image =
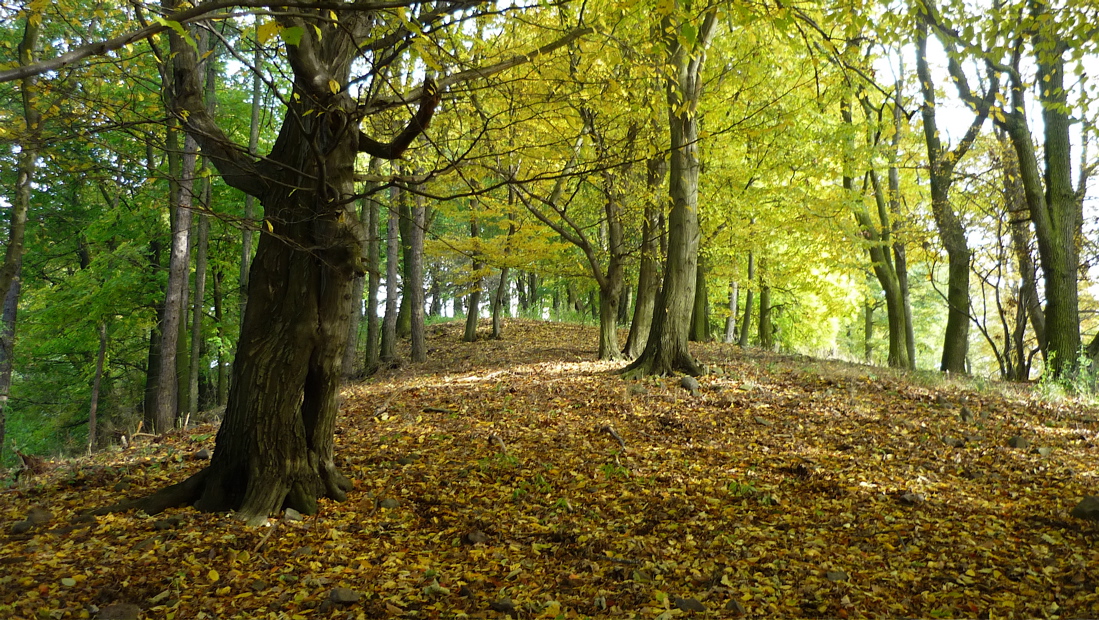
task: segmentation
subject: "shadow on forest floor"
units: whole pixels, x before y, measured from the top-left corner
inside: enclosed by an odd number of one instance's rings
[[[191,428],[163,440],[53,465],[52,470],[0,494],[2,562],[12,566],[0,576],[0,618],[73,617],[125,603],[149,618],[512,618],[809,617],[1094,617],[1099,615],[1099,557],[1095,525],[1067,516],[1081,496],[1099,492],[1095,463],[1096,411],[1032,398],[1023,390],[972,390],[962,382],[911,381],[901,372],[706,344],[692,349],[712,370],[694,397],[673,377],[626,382],[613,372],[624,364],[595,362],[596,328],[528,321],[506,323],[504,340],[461,343],[460,323],[429,327],[430,362],[398,369],[347,388],[337,434],[339,465],[357,484],[346,503],[323,502],[320,515],[251,529],[229,517],[180,509],[161,515],[107,515],[92,523],[69,522],[78,512],[175,482],[202,466],[195,453],[213,448],[213,426]],[[9,529],[36,507],[53,517],[22,532]]]

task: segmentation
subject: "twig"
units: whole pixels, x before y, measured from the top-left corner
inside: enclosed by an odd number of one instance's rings
[[[424,407],[423,410],[425,412],[430,412],[448,414],[455,413],[453,410],[440,407],[432,407]]]
[[[499,448],[502,454],[506,456],[510,455],[503,441],[499,436],[495,434],[490,434],[487,441],[491,444],[496,444]]]
[[[257,553],[266,543],[271,536],[281,523],[281,520],[277,520],[269,529],[268,531],[256,545],[253,549],[252,554]]]
[[[610,434],[618,442],[622,449],[624,454],[627,450],[627,449],[623,439],[612,426],[608,425],[604,425],[598,430]]]

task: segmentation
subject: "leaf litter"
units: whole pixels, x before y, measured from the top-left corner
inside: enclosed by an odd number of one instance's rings
[[[430,362],[383,373],[347,388],[336,435],[338,464],[356,483],[346,503],[323,502],[315,516],[285,515],[252,529],[228,516],[178,508],[159,515],[123,514],[81,519],[82,512],[179,481],[207,463],[197,453],[213,449],[214,426],[202,426],[91,457],[51,464],[50,470],[1,492],[0,616],[8,618],[504,618],[969,617],[978,618],[1091,617],[1099,616],[1099,560],[1095,523],[1069,517],[1072,506],[1098,488],[1095,466],[1096,411],[1070,403],[1047,403],[1007,389],[977,391],[955,381],[933,384],[878,368],[743,350],[720,344],[695,345],[693,351],[712,370],[689,392],[677,376],[625,381],[616,372],[623,364],[593,361],[595,328],[513,320],[500,341],[460,342],[461,324],[429,327]]]

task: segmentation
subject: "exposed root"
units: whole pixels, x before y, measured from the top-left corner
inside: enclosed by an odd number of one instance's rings
[[[135,510],[141,510],[150,515],[157,514],[171,508],[194,503],[199,497],[206,485],[206,481],[210,474],[210,468],[207,467],[191,476],[182,482],[169,486],[147,497],[122,502],[93,510],[88,514],[95,515],[102,515]]]

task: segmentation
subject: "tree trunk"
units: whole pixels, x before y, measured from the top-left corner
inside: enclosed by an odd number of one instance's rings
[[[638,279],[636,300],[634,306],[633,317],[624,352],[625,357],[633,359],[640,355],[646,343],[651,325],[656,298],[660,285],[660,265],[658,253],[659,221],[656,208],[650,205],[646,207],[642,230],[641,256]],[[659,181],[653,183],[653,165],[650,161],[649,186],[652,190],[661,183],[664,175],[664,167],[660,166]]]
[[[400,190],[395,184],[391,189],[387,225],[386,256],[386,300],[381,341],[380,360],[386,363],[394,363],[397,359],[396,347],[397,335],[398,291],[397,283],[399,260],[399,212],[397,206],[400,201]]]
[[[484,263],[479,258],[479,246],[475,245],[471,269],[474,274],[467,300],[467,312],[463,337],[463,342],[475,342],[477,338],[477,325],[479,317],[480,300],[482,280],[480,272],[484,267]],[[477,213],[477,202],[472,202],[471,206],[473,210],[470,216],[470,235],[475,244],[479,243],[480,229]]]
[[[214,314],[219,342],[217,356],[217,370],[216,403],[218,407],[224,406],[227,401],[229,379],[228,374],[228,365],[225,354],[228,347],[228,338],[224,323],[224,298],[223,289],[224,273],[220,266],[213,271],[213,292]]]
[[[201,357],[203,341],[202,327],[205,310],[205,293],[209,228],[208,218],[204,213],[199,215],[198,230],[198,237],[195,249],[196,256],[195,263],[195,285],[191,331],[191,348],[188,378],[189,395],[188,402],[188,416],[192,418],[196,417],[199,410],[199,382],[201,367]],[[209,188],[207,185],[206,196],[209,200]]]
[[[379,327],[378,311],[379,301],[378,296],[381,278],[380,269],[380,248],[379,227],[381,204],[375,192],[367,197],[368,212],[367,223],[367,257],[366,268],[368,276],[366,318],[367,322],[366,347],[364,370],[366,374],[373,373],[379,364]],[[371,172],[381,173],[381,160],[376,158],[371,161]]]
[[[352,303],[348,333],[348,338],[341,363],[341,375],[345,381],[353,377],[358,373],[355,364],[358,358],[360,335],[360,327],[364,315],[363,306],[363,298],[366,281],[366,275],[356,273],[353,280],[351,297]],[[360,199],[358,214],[358,221],[364,226],[368,225],[369,198]],[[369,242],[361,245],[362,253],[360,260],[363,265],[368,265],[370,260],[368,254]],[[372,188],[368,186],[363,191],[368,194]],[[367,231],[368,239],[371,233]],[[366,273],[370,273],[368,268]]]
[[[753,288],[756,276],[755,255],[754,251],[749,251],[748,255],[747,280],[750,285],[746,297],[745,306],[738,345],[743,348],[748,346],[752,312],[754,305],[754,292]]]
[[[710,319],[709,294],[706,279],[707,266],[705,258],[700,256],[698,260],[696,275],[696,287],[692,311],[690,334],[690,340],[698,342],[709,342],[713,338],[710,326]]]
[[[736,322],[738,311],[738,283],[735,281],[730,281],[729,302],[728,306],[729,314],[726,319],[725,332],[723,342],[730,344],[736,341]]]
[[[427,361],[424,318],[424,310],[425,306],[423,269],[426,216],[423,196],[417,194],[411,212],[409,243],[408,280],[404,291],[409,301],[410,313],[411,358],[414,363],[421,363]]]
[[[412,240],[413,218],[408,192],[402,192],[399,204],[399,222],[401,257],[401,294],[399,311],[397,317],[397,338],[407,338],[411,336],[412,329],[410,288],[412,263]]]
[[[701,70],[705,59],[705,51],[713,35],[717,20],[716,6],[705,6],[701,27],[678,20],[679,16],[668,13],[662,20],[669,66],[675,70],[666,79],[667,104],[669,112],[670,158],[669,193],[672,203],[668,221],[668,244],[663,283],[656,301],[653,321],[645,348],[640,356],[626,368],[627,372],[662,375],[677,371],[699,376],[704,370],[690,354],[687,339],[694,296],[700,232],[698,216],[698,182],[699,102],[702,90]],[[698,36],[687,37],[681,33],[687,30]],[[679,1],[674,1],[673,7],[680,10]]]
[[[242,238],[239,283],[240,289],[240,307],[239,312],[243,322],[246,309],[250,267],[253,253],[253,233],[255,225],[255,196],[246,193],[244,219],[242,223]],[[253,65],[255,69],[253,73],[250,128],[248,152],[252,156],[258,156],[259,124],[262,96],[262,82],[259,68],[262,62],[261,46],[255,45],[253,56]]]
[[[766,278],[766,260],[760,259],[760,280],[759,311],[758,330],[759,346],[766,350],[772,350],[774,347],[774,328],[772,323],[771,290]]]
[[[505,311],[507,296],[507,290],[509,282],[508,277],[509,268],[505,266],[501,268],[497,289],[493,298],[492,309],[492,332],[491,339],[498,340],[502,338],[502,317]]]
[[[868,364],[873,363],[873,345],[874,323],[874,317],[875,305],[871,299],[868,298],[864,300],[864,327],[863,331],[864,341],[864,361]]]
[[[176,197],[171,201],[174,205],[174,210],[171,214],[173,225],[168,278],[161,327],[160,359],[158,367],[157,394],[155,409],[151,418],[150,432],[162,434],[174,428],[177,411],[178,389],[177,360],[183,314],[183,297],[188,284],[189,240],[192,216],[193,197],[192,192],[197,154],[197,142],[188,134],[184,141],[184,148],[180,163]]]
[[[18,270],[3,302],[2,314],[0,312],[0,461],[2,461],[6,430],[6,420],[13,373],[13,359],[18,303],[21,287],[21,278]]]
[[[105,322],[100,322],[98,326],[99,338],[99,344],[90,399],[88,426],[88,453],[94,452],[97,442],[97,414],[107,343],[107,326]]]

